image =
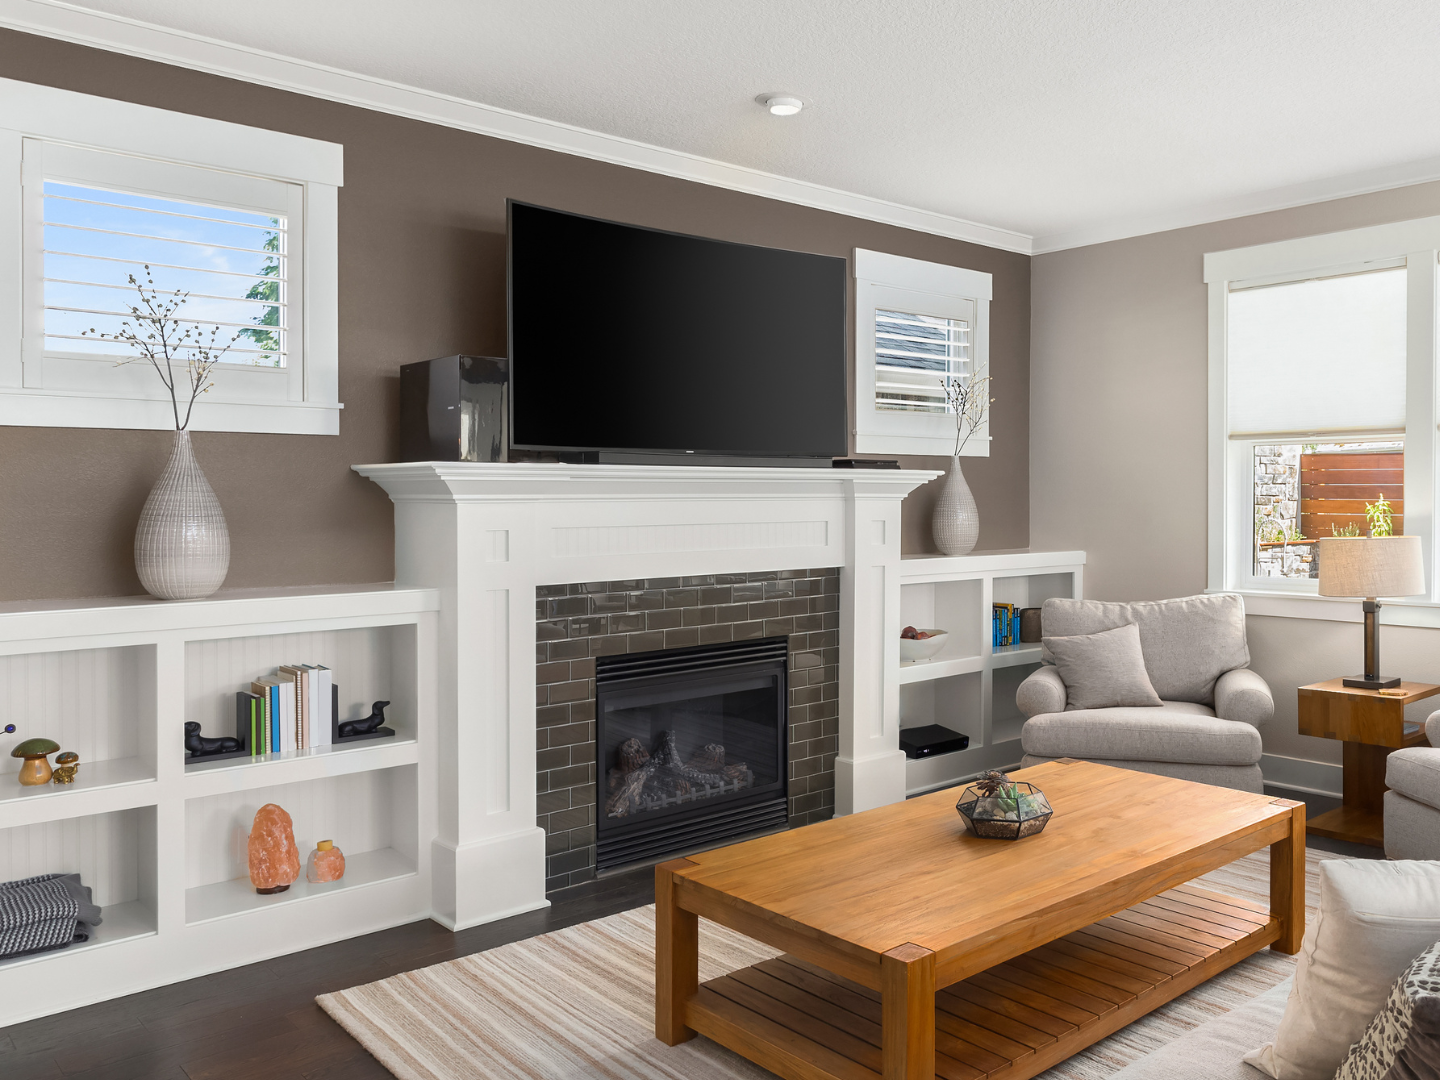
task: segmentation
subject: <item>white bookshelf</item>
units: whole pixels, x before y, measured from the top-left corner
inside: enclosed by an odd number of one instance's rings
[[[368,586],[310,590],[226,590],[204,601],[169,603],[142,598],[0,605],[0,725],[16,723],[16,733],[0,736],[0,882],[51,872],[80,872],[105,919],[86,945],[0,962],[0,1026],[427,917],[431,912],[429,853],[435,830],[434,685],[438,594],[434,589]],[[234,693],[282,663],[322,663],[334,671],[343,719],[368,715],[374,700],[388,700],[393,737],[272,755],[186,763],[182,723],[196,719],[207,736],[234,734]],[[286,893],[260,897],[248,882],[245,842],[256,808],[275,801],[293,816],[302,876]],[[44,736],[81,755],[75,784],[22,788],[9,752],[18,741]],[[347,857],[342,881],[313,887],[304,882],[303,863],[319,839],[333,839]]]
[[[1047,597],[1083,597],[1084,551],[982,553],[965,556],[918,556],[901,558],[901,624],[945,630],[949,635],[942,651],[930,660],[899,664],[901,728],[940,724],[970,736],[968,750],[906,762],[906,793],[913,794],[955,784],[988,769],[1012,767],[1022,758],[1019,737],[1024,718],[1015,706],[1015,689],[1040,663],[1039,643],[992,648],[991,613],[994,602],[1012,603],[1019,607],[1039,607]]]

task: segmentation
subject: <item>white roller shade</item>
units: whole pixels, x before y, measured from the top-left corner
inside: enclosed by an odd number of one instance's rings
[[[1241,435],[1404,431],[1405,421],[1406,315],[1406,270],[1401,268],[1232,291],[1229,296],[1227,360],[1229,433]]]

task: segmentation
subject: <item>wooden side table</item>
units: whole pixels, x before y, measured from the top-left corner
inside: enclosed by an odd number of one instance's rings
[[[1385,696],[1378,691],[1345,687],[1339,678],[1298,688],[1298,729],[1301,734],[1343,740],[1343,807],[1309,819],[1307,833],[1383,848],[1383,800],[1386,759],[1393,749],[1428,744],[1422,724],[1405,724],[1405,706],[1440,693],[1440,685],[1404,681],[1398,688],[1404,696]]]

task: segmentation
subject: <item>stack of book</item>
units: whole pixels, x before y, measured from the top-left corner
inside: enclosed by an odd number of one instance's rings
[[[1019,627],[1016,605],[996,602],[992,606],[992,647],[1013,646],[1018,641]]]
[[[331,744],[337,693],[330,669],[320,665],[281,665],[274,674],[256,679],[248,691],[236,692],[237,731],[252,755],[301,750]]]

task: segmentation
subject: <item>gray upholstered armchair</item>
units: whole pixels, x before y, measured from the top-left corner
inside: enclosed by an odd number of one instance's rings
[[[1066,686],[1047,644],[1042,647],[1043,662],[1017,689],[1017,706],[1028,718],[1022,729],[1023,764],[1027,766],[1059,758],[1084,759],[1140,771],[1255,792],[1262,792],[1260,725],[1274,714],[1273,698],[1264,679],[1250,669],[1242,599],[1234,595],[1211,595],[1150,602],[1116,603],[1063,599],[1046,600],[1041,615],[1046,638],[1090,635],[1131,624],[1137,626],[1144,668],[1159,705],[1077,709],[1073,689]]]
[[[1398,749],[1388,755],[1385,782],[1389,789],[1384,796],[1384,830],[1386,855],[1392,859],[1440,860],[1440,711],[1435,711],[1426,721],[1426,734],[1431,746]]]

